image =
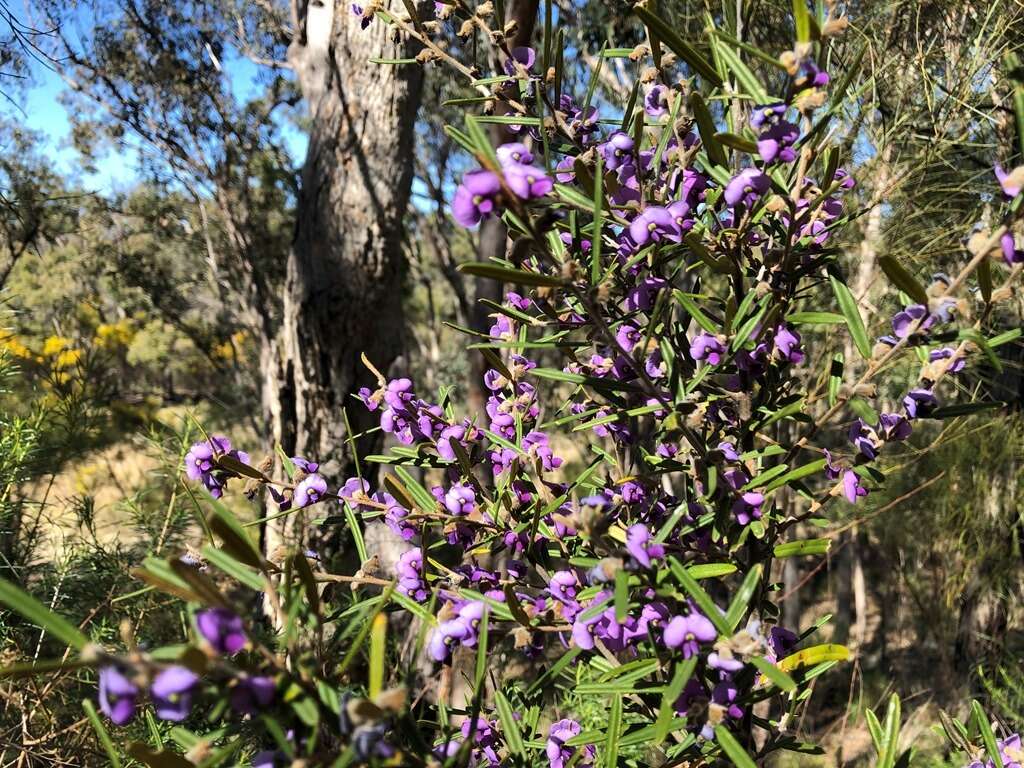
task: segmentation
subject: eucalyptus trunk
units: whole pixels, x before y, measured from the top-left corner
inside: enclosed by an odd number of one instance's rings
[[[273,437],[289,455],[303,455],[321,462],[321,473],[333,484],[356,473],[349,430],[358,435],[372,426],[367,410],[352,397],[362,387],[377,388],[376,379],[361,361],[363,354],[384,374],[400,352],[402,339],[403,220],[409,200],[413,168],[414,127],[422,91],[422,69],[417,66],[386,66],[369,62],[370,57],[403,58],[417,55],[415,42],[394,42],[386,25],[375,21],[364,30],[346,2],[300,3],[294,8],[295,34],[288,55],[309,110],[311,123],[298,203],[294,241],[288,257],[283,306],[283,327],[272,352],[264,357],[264,405],[273,423]],[[300,514],[271,521],[265,533],[264,547],[269,554],[281,545],[301,539],[305,526]],[[357,440],[359,452],[371,452],[379,448],[380,432]]]

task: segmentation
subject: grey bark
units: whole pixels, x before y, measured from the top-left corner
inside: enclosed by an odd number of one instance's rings
[[[355,473],[343,410],[347,408],[350,426],[357,435],[373,425],[373,417],[352,397],[363,385],[375,390],[376,380],[359,359],[364,354],[384,374],[400,352],[403,321],[401,288],[403,221],[411,191],[414,126],[421,96],[422,72],[418,66],[383,66],[368,62],[369,57],[403,58],[416,55],[415,43],[393,41],[390,29],[377,19],[364,31],[346,3],[305,0],[293,8],[295,35],[288,54],[309,108],[311,127],[299,198],[294,242],[288,256],[282,330],[263,363],[265,375],[264,406],[272,419],[274,440],[289,454],[316,457],[330,483]],[[295,516],[279,518],[268,526],[264,542],[267,553],[300,537],[304,521]],[[359,452],[369,452],[379,446],[380,433],[356,441]]]

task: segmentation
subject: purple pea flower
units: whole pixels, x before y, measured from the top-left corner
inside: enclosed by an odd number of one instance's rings
[[[894,413],[881,413],[879,419],[879,423],[876,430],[881,437],[886,441],[902,441],[908,438],[913,430],[909,420],[900,414]]]
[[[681,238],[681,231],[672,212],[665,207],[655,206],[648,206],[630,223],[629,232],[631,237],[639,248],[650,242],[660,242],[664,241],[679,242]]]
[[[751,113],[750,124],[754,129],[760,129],[766,125],[770,126],[775,124],[782,119],[788,108],[786,104],[779,102],[771,104],[756,106]]]
[[[799,137],[799,130],[796,125],[787,121],[782,121],[760,134],[757,140],[758,154],[765,163],[771,163],[777,160],[784,163],[791,163],[797,158],[794,146]]]
[[[629,135],[621,131],[614,132],[607,142],[599,145],[598,149],[604,162],[604,169],[609,170],[615,170],[632,161],[632,153],[634,146],[634,141]]]
[[[843,474],[843,487],[845,496],[850,503],[855,503],[860,498],[868,495],[869,492],[866,486],[864,486],[856,472],[849,470],[845,470]]]
[[[504,169],[504,174],[507,185],[515,195],[524,200],[529,200],[542,197],[550,193],[553,188],[553,181],[547,176],[543,170],[530,165],[516,164],[507,165]]]
[[[183,666],[172,666],[159,673],[154,679],[150,691],[157,716],[162,719],[177,722],[184,720],[190,713],[193,696],[199,680],[198,675]]]
[[[502,166],[521,165],[532,165],[534,157],[525,144],[518,142],[507,143],[497,147],[496,152],[498,159]]]
[[[242,715],[253,715],[260,711],[268,708],[273,702],[276,691],[276,684],[273,678],[268,676],[252,676],[243,674],[238,678],[237,682],[230,695],[230,705],[235,712]]]
[[[761,171],[755,168],[746,168],[738,173],[726,186],[723,197],[728,205],[734,207],[741,203],[749,207],[770,189],[770,178]]]
[[[906,412],[909,419],[929,416],[938,406],[938,400],[930,389],[918,388],[910,391],[903,401]]]
[[[784,324],[780,324],[776,329],[773,339],[774,351],[780,358],[794,364],[800,364],[804,359],[804,355],[800,348],[801,340],[800,334],[792,330]]]
[[[666,646],[673,649],[681,649],[684,660],[698,654],[700,645],[713,642],[718,635],[712,622],[705,616],[691,606],[688,615],[674,616],[665,627],[663,638]]]
[[[501,191],[500,178],[494,173],[483,168],[466,173],[454,196],[452,204],[452,213],[457,223],[466,228],[474,226],[483,219],[488,217],[496,210],[496,203]]]
[[[690,350],[691,356],[696,360],[707,360],[708,364],[713,365],[717,365],[721,363],[726,352],[725,346],[714,336],[706,332],[702,332],[691,341]]]
[[[875,430],[866,424],[862,419],[858,418],[855,422],[851,424],[848,434],[849,441],[866,457],[871,460],[877,457],[881,443]]]
[[[723,441],[718,444],[717,448],[723,455],[723,456],[727,461],[736,462],[740,461],[740,456],[736,450],[733,443],[727,441]]]
[[[828,73],[818,67],[818,65],[811,58],[806,58],[801,61],[794,85],[798,90],[810,87],[822,87],[828,84],[830,80]]]
[[[899,339],[906,338],[910,333],[915,323],[925,318],[928,314],[928,310],[924,305],[918,304],[914,304],[897,313],[893,318],[892,324],[895,336]],[[929,317],[920,324],[915,331],[926,331],[933,323],[933,319]]]
[[[565,743],[582,732],[582,727],[577,721],[570,719],[563,719],[553,723],[550,727],[545,749],[549,762],[549,768],[564,768],[571,763],[579,768],[592,765],[596,752],[593,745],[586,745],[581,748],[582,754],[576,758],[577,747],[568,747]]]
[[[667,98],[668,90],[665,85],[656,84],[650,88],[645,96],[644,103],[645,112],[650,116],[655,118],[660,117],[668,113],[667,104]]]
[[[528,72],[531,70],[536,60],[536,53],[531,47],[525,46],[519,46],[512,49],[510,58],[504,62],[504,69],[507,75],[514,76],[517,72],[517,64],[522,66]]]
[[[1007,199],[1012,199],[1016,197],[1020,194],[1022,187],[1021,181],[1024,176],[1024,174],[1018,172],[1018,168],[1008,173],[997,163],[994,168],[995,174],[1004,194]]]
[[[1007,265],[1012,266],[1018,263],[1024,262],[1024,250],[1016,247],[1016,238],[1014,233],[1008,231],[1001,236],[1000,243],[1002,252]]]
[[[566,570],[561,570],[553,573],[549,582],[548,589],[549,594],[561,603],[575,603],[576,596],[578,592],[579,584],[579,580],[574,572]]]
[[[296,456],[291,458],[293,465],[298,469],[308,474],[314,473],[319,469],[319,464],[308,460],[302,457]]]
[[[303,479],[296,487],[293,498],[293,502],[296,508],[303,508],[319,502],[327,492],[327,483],[325,479],[318,474],[312,474]]]
[[[929,360],[933,362],[952,359],[957,352],[951,347],[945,347],[929,351]],[[947,364],[946,372],[952,374],[958,373],[964,370],[967,361],[961,356],[957,356],[952,362]]]
[[[755,492],[745,492],[735,501],[732,507],[732,512],[737,521],[741,525],[746,525],[754,519],[760,519],[762,516],[762,509],[765,499],[763,494]]]
[[[109,666],[101,669],[99,673],[98,699],[101,711],[116,725],[121,726],[131,721],[135,714],[138,702],[139,690],[132,682],[115,667]]]
[[[470,630],[466,623],[458,620],[448,620],[440,623],[437,627],[433,629],[427,645],[429,654],[435,661],[446,662],[450,659],[454,646],[458,644],[470,634]]]
[[[246,646],[248,639],[242,619],[232,611],[222,608],[215,607],[198,611],[195,616],[197,628],[200,634],[213,649],[221,654],[232,655],[240,651]]]
[[[651,568],[653,560],[661,559],[665,552],[664,547],[660,544],[652,542],[652,536],[647,526],[640,522],[629,527],[627,531],[626,548],[630,555],[644,568]]]
[[[424,602],[429,594],[423,575],[423,553],[418,547],[407,551],[401,555],[395,566],[396,573],[398,577],[397,588],[399,592],[418,602]]]

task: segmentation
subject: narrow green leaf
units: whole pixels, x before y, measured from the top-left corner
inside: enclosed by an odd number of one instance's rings
[[[205,545],[201,551],[202,554],[207,561],[249,588],[259,591],[264,589],[264,582],[257,572],[241,563],[226,552],[211,545]]]
[[[756,564],[747,574],[739,589],[731,602],[724,620],[729,628],[728,634],[730,637],[746,613],[747,606],[754,594],[760,580],[763,568],[761,564]]]
[[[89,698],[82,701],[82,706],[113,768],[121,768],[121,763],[118,753],[104,724],[98,714],[93,703]]]
[[[786,318],[788,322],[794,324],[827,325],[840,324],[845,322],[845,317],[837,313],[827,312],[797,312],[791,314]]]
[[[374,617],[371,630],[368,690],[370,699],[376,698],[383,689],[385,653],[386,648],[387,616],[383,613],[379,613]]]
[[[604,762],[605,768],[616,768],[619,749],[619,739],[621,735],[622,717],[622,694],[617,694],[613,697],[609,715],[609,721],[604,744]]]
[[[459,265],[458,270],[463,273],[492,279],[503,282],[535,286],[555,287],[564,285],[565,281],[561,277],[520,270],[512,269],[485,262],[467,262]]]
[[[515,717],[511,705],[506,697],[500,690],[495,690],[495,703],[505,741],[511,754],[516,755],[525,755],[525,748],[519,724]]]
[[[765,486],[765,492],[770,491],[788,484],[823,470],[826,464],[826,459],[822,459],[813,461],[791,470],[780,476],[775,478]]]
[[[736,740],[735,738],[724,725],[717,725],[714,729],[716,741],[723,751],[737,768],[756,768],[754,761]]]
[[[791,677],[776,666],[764,658],[755,656],[751,658],[751,661],[764,676],[780,689],[786,692],[791,692],[795,691],[797,687],[795,682]]]
[[[722,60],[746,93],[753,97],[757,104],[764,104],[770,101],[769,96],[762,83],[733,50],[724,45],[719,45],[717,49]]]
[[[701,310],[688,294],[677,289],[673,291],[673,295],[686,311],[701,328],[710,333],[718,333],[718,328]]]
[[[614,602],[616,621],[623,624],[627,618],[629,605],[628,584],[629,575],[627,571],[619,569],[615,574],[614,591]]]
[[[655,731],[653,739],[653,744],[659,744],[663,742],[669,733],[674,718],[675,710],[674,704],[681,694],[686,684],[692,676],[696,666],[697,656],[693,656],[676,665],[672,680],[663,695],[655,725]]]
[[[721,144],[748,154],[753,154],[757,152],[757,146],[755,142],[749,139],[730,132],[719,132],[715,134],[715,139]]]
[[[917,303],[927,305],[928,297],[924,288],[909,271],[892,256],[887,255],[879,257],[879,263],[883,271],[892,283]]]
[[[815,538],[788,542],[776,545],[774,549],[774,556],[777,558],[784,558],[796,556],[821,555],[827,553],[831,546],[832,540],[827,538]]]
[[[80,651],[89,641],[81,631],[61,616],[52,611],[19,587],[8,581],[0,578],[0,601],[14,611],[33,624],[41,628],[68,646]]]
[[[996,765],[1002,765],[1002,759],[996,738],[993,732],[988,718],[980,704],[977,700],[973,700],[971,704],[972,715],[980,732],[982,740],[990,759]]]
[[[728,636],[732,634],[730,625],[707,593],[694,578],[675,557],[669,557],[670,568],[677,581],[694,600],[700,609],[715,626],[719,633]]]
[[[810,31],[810,18],[807,6],[806,0],[793,0],[793,11],[797,40],[799,42],[809,42],[811,38]]]
[[[853,340],[858,350],[865,359],[870,359],[871,353],[871,347],[863,321],[856,300],[847,286],[842,282],[833,276],[829,276],[830,282],[842,313],[846,320],[847,326]]]
[[[716,130],[713,118],[703,98],[697,91],[693,91],[689,98],[689,103],[697,124],[699,134],[703,145],[709,159],[713,164],[724,167],[728,166],[728,160],[722,147],[716,137]]]

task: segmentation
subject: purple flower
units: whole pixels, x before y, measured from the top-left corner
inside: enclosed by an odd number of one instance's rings
[[[293,502],[296,508],[303,508],[319,502],[327,492],[327,484],[325,479],[321,476],[317,474],[312,474],[303,479],[296,487],[293,498]]]
[[[757,141],[758,152],[762,160],[766,163],[771,163],[777,160],[786,163],[791,163],[797,158],[794,146],[799,137],[799,128],[794,124],[783,120],[760,134]]]
[[[563,464],[563,459],[553,454],[549,444],[549,437],[544,433],[536,430],[528,433],[522,440],[522,447],[532,459],[539,460],[541,466],[544,471],[553,471]]]
[[[858,475],[853,470],[845,470],[843,474],[843,484],[844,494],[850,503],[855,503],[860,498],[868,495],[869,491],[862,483]]]
[[[726,203],[733,207],[741,203],[749,207],[770,189],[770,178],[761,171],[755,168],[746,168],[738,173],[726,186],[723,196]]]
[[[1020,194],[1022,187],[1021,179],[1024,179],[1024,173],[1021,173],[1019,168],[1008,173],[997,163],[994,168],[994,172],[1006,198],[1011,200]]]
[[[961,355],[954,358],[956,351],[950,347],[945,347],[929,351],[929,360],[933,362],[952,359],[952,362],[947,364],[946,372],[952,374],[958,373],[965,369],[966,361]]]
[[[652,542],[651,532],[646,525],[638,523],[629,527],[627,531],[626,548],[630,555],[644,568],[650,568],[653,560],[662,559],[665,551],[663,545]]]
[[[726,350],[725,346],[714,336],[706,332],[702,332],[691,342],[690,349],[691,356],[696,360],[707,360],[708,364],[713,365],[717,365],[721,363]]]
[[[630,223],[629,233],[636,245],[641,247],[650,242],[660,242],[664,241],[679,242],[681,238],[681,231],[672,213],[666,208],[658,206],[649,206]]]
[[[497,147],[496,153],[502,166],[521,165],[531,165],[534,159],[533,155],[525,145],[519,142],[507,143]]]
[[[471,633],[466,623],[458,620],[450,620],[442,622],[432,630],[427,646],[430,657],[439,662],[447,662],[451,657],[453,648]]]
[[[273,678],[268,676],[252,676],[243,674],[238,678],[237,682],[230,695],[230,705],[235,712],[242,715],[252,715],[269,707],[274,700],[276,689],[276,684]]]
[[[674,616],[665,627],[663,639],[666,646],[673,649],[681,649],[683,659],[696,655],[699,651],[700,644],[712,643],[718,635],[713,624],[709,619],[691,606],[688,615]]]
[[[806,58],[801,61],[798,73],[794,84],[797,90],[810,87],[822,87],[828,84],[830,80],[828,73],[820,69],[816,63],[811,58]]]
[[[800,364],[804,359],[804,353],[800,350],[801,338],[799,333],[790,329],[784,324],[780,324],[776,329],[773,340],[774,352],[782,359],[794,364]]]
[[[531,70],[536,60],[536,53],[531,47],[525,46],[519,46],[511,50],[511,57],[504,62],[504,69],[507,75],[514,76],[517,72],[517,64],[522,66],[528,72]]]
[[[617,131],[611,135],[608,141],[598,146],[598,150],[603,158],[605,170],[615,170],[628,163],[632,162],[634,143],[633,139],[627,134],[621,131]]]
[[[938,406],[938,400],[930,389],[918,388],[910,391],[903,401],[906,412],[909,419],[929,416]]]
[[[302,457],[297,456],[291,458],[293,465],[298,469],[308,474],[314,473],[319,469],[319,464],[308,460]]]
[[[566,570],[561,570],[553,573],[549,582],[548,589],[549,594],[557,600],[563,603],[575,603],[576,596],[578,592],[579,584],[579,580],[574,572]]]
[[[470,486],[460,483],[452,486],[443,496],[443,502],[446,509],[454,516],[466,516],[472,513],[477,508],[475,491]]]
[[[363,31],[368,28],[373,18],[373,14],[367,14],[362,6],[353,2],[350,7],[353,15],[359,17],[360,27]]]
[[[198,611],[195,616],[197,628],[200,634],[210,645],[214,650],[221,654],[232,655],[240,651],[246,646],[248,639],[242,619],[232,611],[222,608],[215,607]]]
[[[546,752],[549,762],[549,768],[564,768],[571,763],[580,768],[592,765],[596,752],[593,745],[586,745],[581,748],[582,754],[574,760],[578,748],[567,746],[565,743],[582,732],[582,727],[577,721],[570,719],[563,719],[551,724],[546,745]]]
[[[910,334],[912,330],[923,331],[928,329],[932,325],[933,321],[930,317],[922,322],[915,330],[913,325],[924,318],[929,314],[925,305],[915,304],[907,307],[895,315],[893,319],[892,324],[895,335],[899,340],[905,338]]]
[[[665,85],[655,84],[650,89],[645,96],[644,103],[644,107],[645,111],[649,116],[657,118],[667,114],[667,98],[668,90]]]
[[[1024,250],[1020,249],[1016,247],[1016,238],[1014,234],[1008,231],[1001,236],[1000,241],[1002,253],[1007,264],[1012,267],[1015,264],[1024,262]]]
[[[190,712],[193,695],[199,680],[198,676],[190,670],[181,666],[172,666],[159,673],[154,679],[150,691],[157,716],[165,720],[178,722],[184,720]]]
[[[139,690],[132,682],[115,667],[109,666],[100,669],[99,675],[98,698],[101,711],[116,725],[121,726],[126,724],[134,717],[138,702]]]
[[[504,174],[507,185],[515,195],[524,200],[529,200],[542,197],[550,193],[553,188],[553,181],[547,176],[543,170],[530,165],[517,164],[508,165],[504,169]]]
[[[736,462],[740,461],[740,456],[736,450],[734,444],[727,441],[723,441],[718,444],[717,448],[723,455],[723,456],[727,461]]]
[[[785,114],[788,108],[786,104],[778,102],[771,104],[756,106],[752,111],[750,119],[750,124],[754,129],[759,129],[767,125],[771,126],[780,121]]]
[[[407,551],[401,555],[395,567],[396,573],[398,577],[397,588],[399,592],[418,602],[424,602],[429,594],[423,575],[423,557],[422,552],[418,547]]]
[[[473,227],[496,210],[496,201],[501,191],[501,182],[496,174],[483,168],[466,173],[463,177],[462,183],[457,189],[452,202],[452,213],[457,223],[464,227]]]
[[[912,431],[912,426],[908,420],[900,414],[892,413],[881,413],[879,419],[879,423],[877,427],[877,431],[885,441],[901,441],[907,439],[910,435]]]
[[[866,424],[862,419],[859,418],[851,424],[848,434],[849,441],[866,457],[872,460],[877,457],[881,443],[875,430]]]
[[[735,501],[732,507],[732,512],[738,523],[742,525],[747,525],[752,519],[760,519],[762,516],[762,505],[764,504],[765,498],[763,494],[755,492],[745,492]]]
[[[207,440],[200,441],[192,445],[185,458],[185,470],[188,478],[202,483],[214,498],[221,498],[228,478],[237,475],[219,469],[215,459],[219,455],[227,455],[244,464],[249,464],[249,455],[242,451],[232,450],[230,440],[223,436],[214,435]]]

